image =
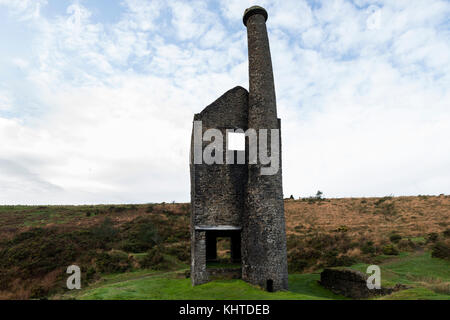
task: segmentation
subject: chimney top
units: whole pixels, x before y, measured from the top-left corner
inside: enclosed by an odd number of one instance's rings
[[[255,14],[262,14],[267,22],[268,14],[267,12],[263,7],[259,6],[251,6],[251,7],[246,9],[244,13],[243,20],[244,25],[247,26],[247,21],[249,17]]]

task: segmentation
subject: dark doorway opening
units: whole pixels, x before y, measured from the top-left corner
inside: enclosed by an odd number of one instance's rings
[[[223,267],[227,268],[231,267],[236,268],[241,268],[241,235],[240,230],[208,230],[206,233],[206,241],[205,245],[206,249],[206,261],[207,267]]]
[[[268,279],[266,285],[266,290],[269,292],[273,292],[273,281],[272,279]]]

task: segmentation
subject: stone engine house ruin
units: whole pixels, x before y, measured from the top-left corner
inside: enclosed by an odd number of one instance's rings
[[[217,238],[230,238],[230,254],[231,262],[240,263],[242,279],[270,291],[274,291],[288,288],[288,280],[285,225],[281,165],[281,150],[278,155],[280,167],[276,174],[268,175],[261,175],[261,169],[264,165],[258,160],[256,164],[248,164],[248,138],[245,151],[232,151],[237,159],[239,152],[244,152],[246,161],[242,164],[218,164],[194,163],[194,130],[191,139],[190,171],[191,179],[191,277],[193,286],[210,281],[212,272],[208,267],[208,263],[217,259]],[[249,65],[249,91],[241,87],[236,87],[228,91],[198,114],[194,114],[194,121],[202,121],[202,134],[209,129],[219,129],[224,137],[223,153],[227,152],[226,129],[241,129],[245,131],[249,128],[258,129],[280,129],[280,121],[277,117],[276,102],[272,66],[266,24],[268,16],[266,10],[258,6],[253,6],[245,11],[243,21],[247,28]],[[202,151],[209,143],[202,141]]]

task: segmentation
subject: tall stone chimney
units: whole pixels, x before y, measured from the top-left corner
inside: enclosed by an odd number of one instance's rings
[[[281,134],[279,134],[279,169],[277,173],[272,175],[261,175],[261,169],[264,165],[260,163],[248,165],[248,181],[242,232],[242,238],[246,240],[242,242],[242,276],[244,280],[272,291],[283,289],[288,289],[288,279],[284,207],[282,185],[281,158]],[[258,132],[262,129],[268,129],[268,149],[270,150],[271,129],[280,129],[280,121],[277,117],[275,89],[270,50],[266,26],[268,15],[264,8],[257,6],[252,6],[244,11],[243,22],[247,29],[248,41],[249,73],[248,128],[253,128]]]

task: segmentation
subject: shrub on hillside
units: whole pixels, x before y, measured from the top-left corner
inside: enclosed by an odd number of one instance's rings
[[[332,248],[337,248],[341,252],[345,252],[350,248],[351,244],[351,239],[344,233],[339,233],[337,234],[320,234],[313,237],[307,241],[307,246],[311,248],[311,247],[317,250],[322,250]]]
[[[402,238],[402,236],[398,234],[392,234],[390,237],[390,241],[394,243],[398,243]]]
[[[437,241],[439,237],[438,233],[434,232],[427,234],[427,242],[431,242],[433,243]]]
[[[310,265],[315,265],[318,259],[321,257],[322,253],[316,249],[308,248],[294,248],[288,252],[288,265],[289,269],[293,272],[301,272]]]
[[[303,249],[298,249],[295,251],[293,252],[296,252],[294,256],[295,258],[295,256],[300,259],[312,260],[320,258],[322,254],[320,251],[312,248],[301,248]]]
[[[16,270],[16,275],[24,277],[31,277],[42,276],[51,271],[60,267],[66,267],[72,263],[86,247],[86,240],[84,236],[87,232],[75,232],[63,234],[58,234],[54,229],[46,229],[36,228],[18,235],[8,243],[8,247],[0,252],[0,270]]]
[[[141,220],[135,219],[138,221],[133,221],[124,226],[121,233],[122,241],[120,247],[122,251],[135,253],[144,252],[148,250],[160,242],[160,237],[157,230],[152,222],[148,220]]]
[[[179,244],[181,245],[177,245],[171,246],[166,249],[165,249],[168,254],[174,256],[180,261],[185,263],[189,263],[190,259],[190,249],[189,244]]]
[[[450,260],[450,247],[449,242],[438,242],[433,246],[432,251],[432,257],[437,258],[445,259]]]
[[[325,258],[325,267],[331,267],[346,266],[350,266],[355,263],[356,263],[356,260],[346,255],[340,255],[339,257],[339,253],[338,250],[334,249],[324,253],[323,257]]]
[[[308,261],[303,259],[292,259],[292,260],[288,262],[288,266],[289,272],[294,272],[292,273],[298,272],[302,272],[308,265]]]
[[[374,204],[377,208],[378,207],[386,201],[388,200],[392,200],[392,196],[387,196],[383,197],[379,199],[377,201],[376,200]]]
[[[104,273],[113,273],[124,272],[130,269],[131,265],[127,255],[122,253],[108,253],[102,252],[97,255],[95,262],[96,268],[99,272]]]
[[[154,247],[148,251],[146,256],[140,261],[140,266],[143,268],[149,268],[157,270],[164,270],[169,268],[169,264],[164,257],[162,251],[159,247]]]
[[[443,233],[444,237],[449,238],[450,238],[450,228],[447,228]]]
[[[361,248],[361,252],[364,254],[371,254],[375,253],[375,249],[374,245],[372,241],[367,241]]]
[[[388,216],[395,215],[397,212],[394,203],[386,203],[382,205],[381,210],[384,215],[390,215]]]
[[[387,245],[385,245],[382,249],[383,254],[388,255],[398,255],[399,253],[395,246],[391,244]]]
[[[348,231],[348,227],[346,225],[342,225],[340,226],[334,231],[339,232],[346,232]]]
[[[109,218],[105,218],[100,225],[96,226],[91,229],[92,235],[95,240],[97,240],[99,247],[107,248],[106,243],[115,241],[116,239],[116,235],[118,234],[118,230],[115,228],[113,223],[111,219]]]
[[[402,239],[397,243],[397,247],[401,250],[407,251],[408,250],[414,249],[418,246],[410,239]]]
[[[338,256],[336,259],[335,265],[338,266],[350,266],[357,263],[357,261],[355,258],[347,256],[348,255],[340,255],[342,256]]]

